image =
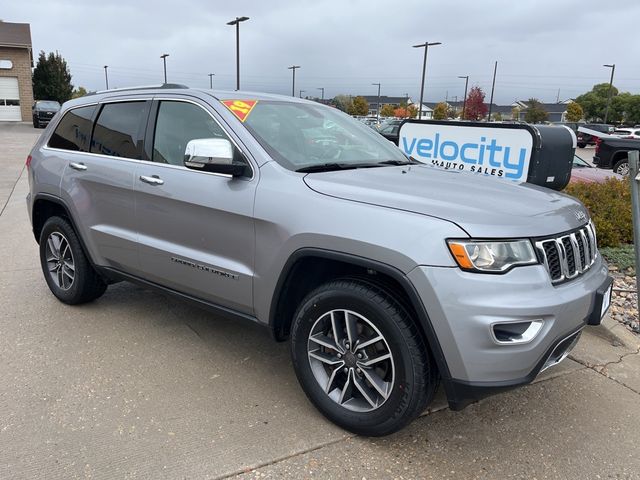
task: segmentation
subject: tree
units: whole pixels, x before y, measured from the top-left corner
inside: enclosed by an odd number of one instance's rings
[[[625,121],[631,124],[640,124],[640,95],[631,95],[626,104],[625,117]]]
[[[359,96],[354,98],[350,107],[348,111],[347,111],[350,115],[354,115],[363,116],[368,114],[368,103],[364,97]]]
[[[433,111],[433,119],[438,120],[443,120],[448,118],[449,108],[448,110],[448,105],[444,102],[439,102],[435,107]]]
[[[593,86],[592,90],[575,98],[575,102],[579,104],[582,107],[585,117],[590,120],[603,120],[604,118],[609,90],[609,83],[601,83]],[[617,88],[614,85],[611,89],[612,103],[619,92]]]
[[[520,109],[518,106],[514,106],[512,109],[511,113],[512,115],[512,120],[520,121]]]
[[[39,100],[55,100],[62,104],[72,97],[73,86],[70,81],[72,77],[69,71],[66,61],[57,51],[55,54],[51,52],[47,55],[41,50],[32,78],[34,97]]]
[[[566,120],[569,122],[579,122],[583,118],[584,114],[582,107],[576,102],[571,101],[567,107]]]
[[[84,87],[80,86],[79,86],[72,91],[72,95],[71,98],[73,98],[73,99],[85,96],[88,92],[87,91]]]
[[[332,101],[333,105],[344,112],[348,112],[352,104],[352,100],[350,96],[341,94],[342,95],[336,95]]]
[[[491,120],[496,121],[502,121],[503,119],[502,114],[499,112],[495,112],[497,113],[493,113],[492,116]]]
[[[548,114],[546,110],[542,107],[541,103],[538,99],[534,98],[530,98],[527,102],[527,108],[525,114],[525,121],[528,123],[539,123],[544,121],[548,118]]]
[[[395,108],[394,106],[389,104],[384,104],[386,105],[383,105],[380,111],[380,115],[385,117],[389,117],[394,116]]]
[[[478,86],[473,86],[470,90],[466,100],[464,119],[469,120],[481,120],[486,116],[488,109],[487,105],[484,102],[485,95],[482,89]]]

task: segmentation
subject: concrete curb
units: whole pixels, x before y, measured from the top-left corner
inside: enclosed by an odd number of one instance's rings
[[[613,337],[622,344],[633,349],[637,349],[640,348],[640,335],[636,335],[628,330],[627,326],[615,320],[608,314],[603,319],[601,325],[595,328],[601,329],[606,331],[608,335]]]

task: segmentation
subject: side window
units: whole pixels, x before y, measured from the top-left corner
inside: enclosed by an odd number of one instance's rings
[[[228,138],[216,121],[202,108],[194,104],[177,101],[162,101],[159,106],[155,129],[152,159],[155,162],[177,165],[183,165],[186,145],[190,140],[206,138]]]
[[[120,102],[104,104],[96,122],[91,142],[91,152],[106,155],[134,159],[142,159],[141,138],[142,123],[147,103],[141,100],[136,102]]]
[[[48,142],[48,147],[76,151],[87,152],[89,148],[89,141],[91,133],[92,119],[96,106],[91,104],[91,106],[81,107],[73,109],[65,113]]]

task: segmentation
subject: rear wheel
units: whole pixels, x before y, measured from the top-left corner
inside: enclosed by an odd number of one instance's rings
[[[345,279],[330,282],[313,291],[304,299],[295,315],[291,338],[291,349],[293,362],[299,382],[312,403],[327,417],[339,426],[358,434],[374,436],[385,435],[398,430],[418,416],[432,400],[438,381],[436,368],[419,331],[401,304],[382,288],[356,280]]]
[[[105,292],[107,285],[95,271],[85,255],[76,233],[66,219],[59,217],[51,217],[45,222],[40,237],[40,254],[41,266],[47,283],[52,293],[61,301],[68,304],[79,304],[89,302],[99,297]]]
[[[627,176],[629,175],[629,167],[628,158],[625,158],[615,163],[613,169],[614,173],[616,173],[620,175]]]
[[[586,147],[586,143],[579,143],[577,144],[578,148],[584,148]]]

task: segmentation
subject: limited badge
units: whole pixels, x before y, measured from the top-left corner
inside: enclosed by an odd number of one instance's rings
[[[256,100],[226,100],[221,102],[242,122],[244,122],[254,108],[258,101]]]

